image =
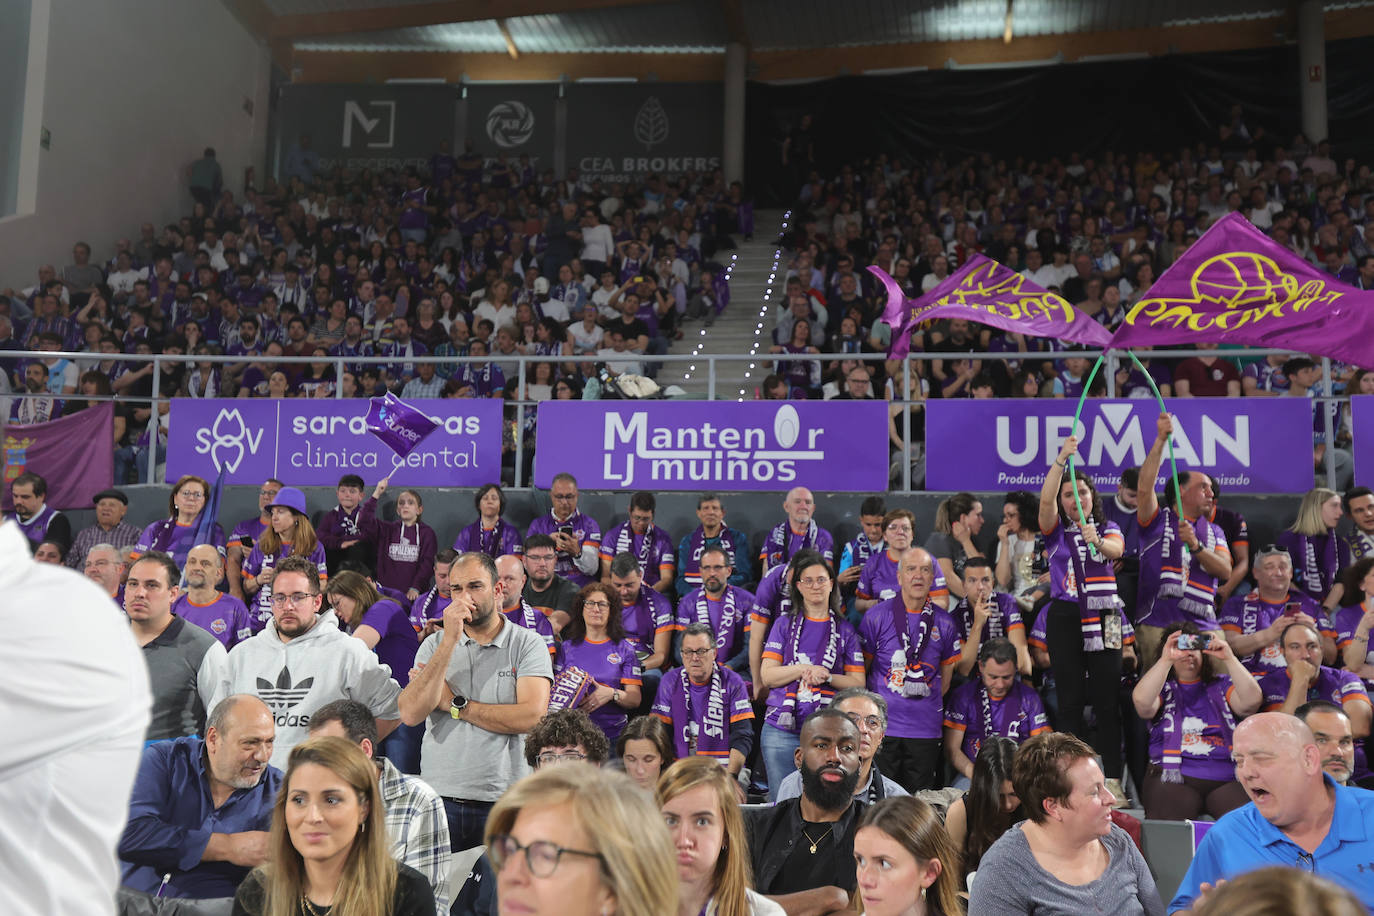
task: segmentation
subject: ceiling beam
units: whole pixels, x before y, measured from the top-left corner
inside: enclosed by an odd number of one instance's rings
[[[498,29],[506,45],[508,53],[512,60],[519,60],[519,51],[505,19],[497,19],[496,22]]]
[[[522,53],[517,62],[504,53],[477,54],[392,52],[296,51],[293,57],[293,83],[381,83],[388,79],[439,79],[455,84],[465,78],[482,81],[556,81],[564,78],[571,79],[617,77],[670,82],[716,82],[724,79],[724,54],[673,54],[579,53],[560,54]]]
[[[271,37],[291,40],[303,38],[346,34],[452,23],[570,12],[582,10],[638,6],[661,2],[665,0],[444,0],[444,2],[416,3],[399,6],[379,7],[321,14],[301,14],[277,16],[271,24]]]

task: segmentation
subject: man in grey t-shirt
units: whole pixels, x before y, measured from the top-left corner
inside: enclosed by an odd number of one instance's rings
[[[524,758],[523,737],[547,711],[553,673],[547,646],[540,634],[510,622],[500,611],[506,599],[493,560],[483,553],[467,552],[455,559],[450,569],[452,600],[443,613],[444,629],[425,639],[416,655],[416,671],[398,699],[402,720],[410,726],[429,721],[422,745],[421,777],[442,796],[449,827],[452,849],[456,852],[480,845],[488,812],[508,787],[530,771]]]

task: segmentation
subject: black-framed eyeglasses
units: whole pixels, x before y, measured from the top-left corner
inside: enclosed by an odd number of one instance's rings
[[[562,754],[550,752],[539,754],[536,759],[541,766],[568,762],[585,761],[587,758],[585,754],[580,754],[575,752]]]
[[[523,851],[528,870],[535,877],[544,878],[551,877],[555,871],[563,854],[569,854],[592,858],[604,863],[602,856],[598,853],[561,847],[549,841],[538,840],[526,845],[522,845],[510,835],[495,835],[492,839],[487,851],[495,870],[499,873],[507,862],[519,852]]]
[[[715,652],[715,647],[708,647],[697,649],[681,649],[681,655],[685,658],[703,658]]]

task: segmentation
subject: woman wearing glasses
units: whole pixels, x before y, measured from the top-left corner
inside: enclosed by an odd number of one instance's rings
[[[677,871],[680,882],[677,916],[783,916],[782,906],[750,889],[752,882],[750,856],[742,817],[735,799],[732,781],[723,767],[709,758],[697,756],[676,761],[661,777],[656,790],[657,800],[677,853]]]
[[[583,588],[574,602],[571,620],[563,630],[554,665],[556,675],[574,666],[590,676],[593,682],[580,706],[614,744],[627,722],[627,710],[637,709],[642,697],[641,672],[633,644],[626,639],[620,599],[615,590],[601,583],[593,583]]]
[[[207,505],[210,487],[205,479],[191,474],[180,478],[173,487],[169,500],[169,517],[150,523],[142,532],[131,555],[131,561],[148,552],[155,551],[167,553],[173,557],[179,568],[184,568],[188,552],[194,545],[201,514]],[[213,523],[207,542],[222,549],[225,545],[223,531],[218,523]]]
[[[820,552],[805,549],[792,558],[788,573],[793,603],[788,613],[780,615],[772,624],[762,653],[761,680],[770,691],[760,742],[768,775],[770,802],[775,802],[784,776],[796,769],[795,757],[802,723],[811,712],[827,705],[837,689],[864,686],[864,663],[857,634],[842,613],[836,581]]]
[[[515,784],[494,806],[487,820],[485,839],[488,854],[496,870],[500,914],[556,914],[560,916],[667,916],[678,911],[678,880],[672,843],[650,796],[638,790],[628,776],[578,762],[545,768]]]
[[[233,916],[322,916],[329,913],[380,916],[434,916],[435,898],[426,876],[392,858],[385,820],[385,809],[374,764],[352,743],[336,736],[310,739],[294,748],[275,804],[268,843],[270,864],[254,869],[239,887],[232,908]]]
[[[241,581],[246,595],[253,603],[250,607],[255,632],[261,629],[272,615],[272,583],[275,576],[275,567],[287,556],[301,556],[318,566],[322,587],[326,579],[326,557],[307,512],[306,500],[302,490],[292,487],[282,487],[268,507],[271,520],[244,562]]]

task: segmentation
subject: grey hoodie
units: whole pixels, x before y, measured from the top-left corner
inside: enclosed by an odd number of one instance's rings
[[[235,646],[228,656],[227,692],[256,695],[272,710],[277,730],[271,764],[285,771],[289,751],[307,738],[311,714],[324,705],[338,699],[353,699],[366,705],[378,720],[399,720],[398,698],[401,689],[389,670],[363,642],[342,631],[332,610],[320,613],[314,626],[305,633],[283,643],[272,619],[261,632]]]

